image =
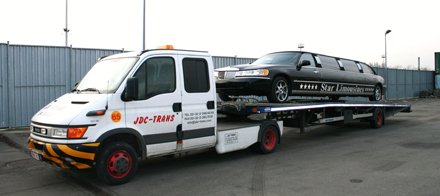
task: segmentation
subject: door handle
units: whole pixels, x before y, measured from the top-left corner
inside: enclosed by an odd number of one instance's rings
[[[318,74],[320,72],[318,71],[313,71],[314,74]]]
[[[207,109],[215,109],[215,102],[213,101],[208,101],[207,104]]]
[[[181,112],[182,110],[182,103],[174,103],[172,107],[173,111],[176,112]]]

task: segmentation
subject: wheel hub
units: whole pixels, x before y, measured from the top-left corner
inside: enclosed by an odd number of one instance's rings
[[[120,178],[126,176],[131,167],[131,160],[127,152],[119,151],[114,153],[113,153],[111,157],[109,159],[107,165],[108,170],[111,175],[116,178]]]
[[[115,160],[115,163],[114,167],[116,172],[121,173],[125,172],[128,168],[129,164],[129,161],[124,157],[120,157]]]

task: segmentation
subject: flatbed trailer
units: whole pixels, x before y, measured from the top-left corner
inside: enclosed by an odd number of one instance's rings
[[[282,120],[285,127],[296,127],[300,129],[300,133],[304,133],[306,127],[321,124],[347,124],[353,122],[353,120],[360,120],[364,122],[369,122],[373,128],[378,128],[385,124],[385,119],[399,112],[411,112],[411,104],[402,104],[382,101],[380,102],[370,102],[348,101],[342,100],[338,101],[305,99],[299,100],[292,100],[288,103],[273,103],[254,101],[251,99],[243,99],[246,101],[226,102],[218,102],[218,113],[224,114],[228,116],[238,116],[245,117],[257,114],[263,114],[265,119],[273,119]]]

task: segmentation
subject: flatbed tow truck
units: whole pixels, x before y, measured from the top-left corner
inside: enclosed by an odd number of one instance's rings
[[[302,133],[307,126],[317,124],[338,123],[345,124],[357,119],[368,122],[376,129],[385,123],[385,118],[401,111],[410,112],[411,105],[398,104],[383,102],[352,102],[346,101],[330,102],[323,100],[293,100],[289,103],[275,104],[250,100],[231,102],[216,102],[217,98],[212,59],[210,54],[206,52],[182,50],[174,50],[170,45],[153,50],[149,50],[138,53],[123,53],[101,58],[71,92],[56,99],[37,112],[31,120],[30,135],[28,142],[32,157],[37,160],[68,169],[86,169],[93,168],[102,180],[111,185],[126,183],[135,176],[139,160],[160,156],[175,155],[184,155],[203,150],[214,149],[220,154],[250,147],[261,153],[273,153],[280,142],[284,126],[299,127]]]

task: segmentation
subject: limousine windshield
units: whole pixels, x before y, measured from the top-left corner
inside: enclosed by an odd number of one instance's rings
[[[301,56],[301,54],[299,53],[273,53],[275,54],[270,54],[262,57],[257,60],[251,64],[257,65],[260,64],[287,64],[296,65],[298,62]]]

